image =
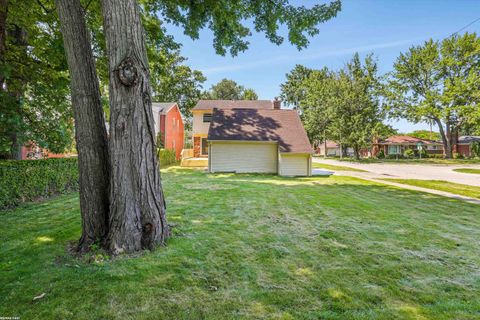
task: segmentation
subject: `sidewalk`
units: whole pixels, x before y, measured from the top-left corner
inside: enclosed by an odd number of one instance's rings
[[[463,201],[480,205],[480,199],[476,199],[439,190],[431,189],[408,185],[390,181],[382,180],[380,179],[384,178],[388,178],[388,177],[368,172],[341,171],[335,171],[334,174],[338,176],[348,176],[383,184],[397,187],[410,190],[424,192],[442,196]],[[319,169],[323,171],[323,169]]]

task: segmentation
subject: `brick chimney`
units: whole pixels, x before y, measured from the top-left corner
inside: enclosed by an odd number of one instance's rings
[[[281,99],[280,101],[278,97],[275,97],[273,101],[272,100],[273,104],[273,109],[279,110],[280,108],[281,110]]]

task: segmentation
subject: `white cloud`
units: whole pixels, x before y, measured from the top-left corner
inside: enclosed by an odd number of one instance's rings
[[[421,39],[408,39],[410,40],[405,40],[372,44],[368,45],[349,48],[321,51],[308,54],[303,54],[300,52],[297,56],[293,57],[289,55],[278,56],[267,59],[238,64],[232,64],[208,68],[201,69],[202,72],[207,75],[224,73],[226,72],[242,70],[255,68],[261,66],[271,65],[294,60],[296,62],[334,56],[351,55],[357,52],[367,52],[382,49],[402,46],[412,44]]]

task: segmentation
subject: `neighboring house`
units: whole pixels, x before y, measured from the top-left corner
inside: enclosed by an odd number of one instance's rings
[[[403,155],[407,149],[411,149],[418,153],[419,147],[420,145],[422,149],[426,150],[427,154],[443,154],[443,146],[441,142],[436,141],[401,135],[396,135],[380,141],[374,144],[373,149],[376,150],[374,157],[382,150],[386,156],[391,155]]]
[[[460,136],[457,143],[455,144],[454,148],[454,152],[456,152],[463,155],[464,156],[468,157],[472,156],[472,152],[471,149],[472,143],[476,142],[480,142],[480,136]]]
[[[160,133],[160,141],[165,149],[175,150],[177,160],[180,159],[182,150],[184,145],[184,123],[177,103],[171,102],[165,103],[152,103],[152,108],[155,126],[155,133],[157,137]]]
[[[337,157],[341,156],[341,148],[339,144],[334,141],[330,140],[327,140],[326,145],[326,151],[327,149],[326,155],[328,156]],[[317,149],[317,153],[320,155],[325,156],[325,143],[320,143]],[[346,150],[346,156],[353,156],[354,152],[353,148],[349,147]]]
[[[276,173],[289,176],[311,176],[311,163],[312,149],[296,110],[280,110],[280,101],[258,100],[249,101],[243,100],[236,101],[226,100],[201,100],[192,111],[193,115],[193,157],[208,159],[208,166],[209,172],[268,173]]]
[[[65,153],[59,154],[53,153],[46,149],[40,147],[33,142],[27,142],[21,149],[21,160],[32,160],[39,159],[56,158],[60,158],[73,157],[78,156],[74,153]]]

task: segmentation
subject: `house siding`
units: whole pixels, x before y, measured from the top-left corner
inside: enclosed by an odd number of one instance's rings
[[[470,145],[466,144],[458,144],[456,147],[456,151],[464,156],[471,156]]]
[[[200,111],[194,111],[193,114],[193,121],[192,132],[194,135],[197,134],[208,134],[210,124],[209,122],[205,123],[203,121],[203,115],[206,113],[212,113],[212,110],[204,110]]]
[[[281,153],[279,157],[279,175],[286,176],[311,176],[311,155],[307,154],[289,154]]]
[[[249,173],[278,173],[277,165],[278,159],[278,146],[276,143],[256,142],[218,142],[212,141],[210,145],[209,167],[211,172],[226,172]]]
[[[163,124],[161,120],[161,124],[165,130],[163,134],[164,137],[164,146],[166,149],[175,150],[177,160],[180,159],[184,144],[184,126],[182,118],[178,106],[174,106],[176,107],[171,108],[168,112],[164,117]]]

